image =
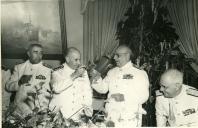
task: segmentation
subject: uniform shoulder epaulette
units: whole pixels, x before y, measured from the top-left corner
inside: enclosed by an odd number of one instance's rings
[[[145,63],[144,64],[139,67],[139,66],[134,64],[133,66],[138,69],[140,70],[144,70],[148,65],[149,64]]]
[[[156,97],[161,96],[163,96],[163,93],[158,90],[155,91]]]
[[[48,68],[52,69],[52,66],[48,64],[44,63],[43,62],[43,66],[44,66]]]
[[[9,68],[3,65],[2,64],[1,69],[5,71],[9,70]]]
[[[26,63],[26,61],[24,62],[20,62],[15,65],[21,65]]]
[[[198,89],[194,88],[188,88],[187,90],[186,88],[186,93],[189,95],[193,96],[198,97]]]
[[[65,67],[62,65],[60,66],[55,68],[52,70],[56,71]]]
[[[141,70],[140,67],[136,66],[138,65],[133,64],[134,67],[140,70]]]

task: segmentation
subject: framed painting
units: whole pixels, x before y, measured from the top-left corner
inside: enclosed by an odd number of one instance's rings
[[[66,33],[65,13],[64,4],[64,0],[7,0],[2,0],[1,3],[1,48],[2,58],[15,59],[20,59],[26,55],[26,50],[31,43],[37,43],[41,44],[44,48],[44,54],[43,59],[60,59],[64,50],[65,50],[67,46]]]

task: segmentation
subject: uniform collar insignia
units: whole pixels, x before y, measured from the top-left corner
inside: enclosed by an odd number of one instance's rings
[[[46,78],[46,77],[42,75],[38,75],[37,77],[36,75],[36,79],[38,79],[45,80]]]
[[[124,74],[123,77],[123,79],[133,79],[134,76],[131,74]]]

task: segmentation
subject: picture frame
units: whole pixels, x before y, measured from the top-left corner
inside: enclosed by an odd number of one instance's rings
[[[44,49],[43,59],[50,60],[60,60],[63,58],[63,54],[67,47],[66,28],[66,24],[64,4],[64,0],[19,0],[15,1],[11,0],[1,0],[1,12],[2,10],[1,17],[1,50],[2,58],[9,59],[23,59],[27,56],[26,52],[29,45],[34,43],[38,43],[42,45]]]

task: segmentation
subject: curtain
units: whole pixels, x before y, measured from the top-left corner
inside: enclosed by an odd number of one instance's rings
[[[197,73],[198,71],[198,1],[196,0],[172,0],[169,4],[168,6],[170,14],[170,17],[176,28],[176,30],[180,38],[178,42],[180,44],[180,48],[183,53],[189,58],[192,58],[196,60],[196,63],[192,63],[191,67],[192,66]]]
[[[62,52],[64,55],[67,48],[67,39],[66,24],[66,19],[65,10],[66,12],[65,8],[65,4],[64,0],[60,0],[58,1],[59,3],[59,9],[60,23],[61,33],[62,47]]]
[[[117,25],[120,20],[123,19],[125,13],[127,8],[131,5],[130,4],[128,0],[97,0],[89,2],[87,4],[86,10],[83,11],[83,58],[83,62],[86,63],[89,61],[93,62],[93,61],[98,59],[104,55],[106,54],[110,54],[111,55],[117,47],[119,43],[118,44],[118,40],[116,40],[116,35]]]

